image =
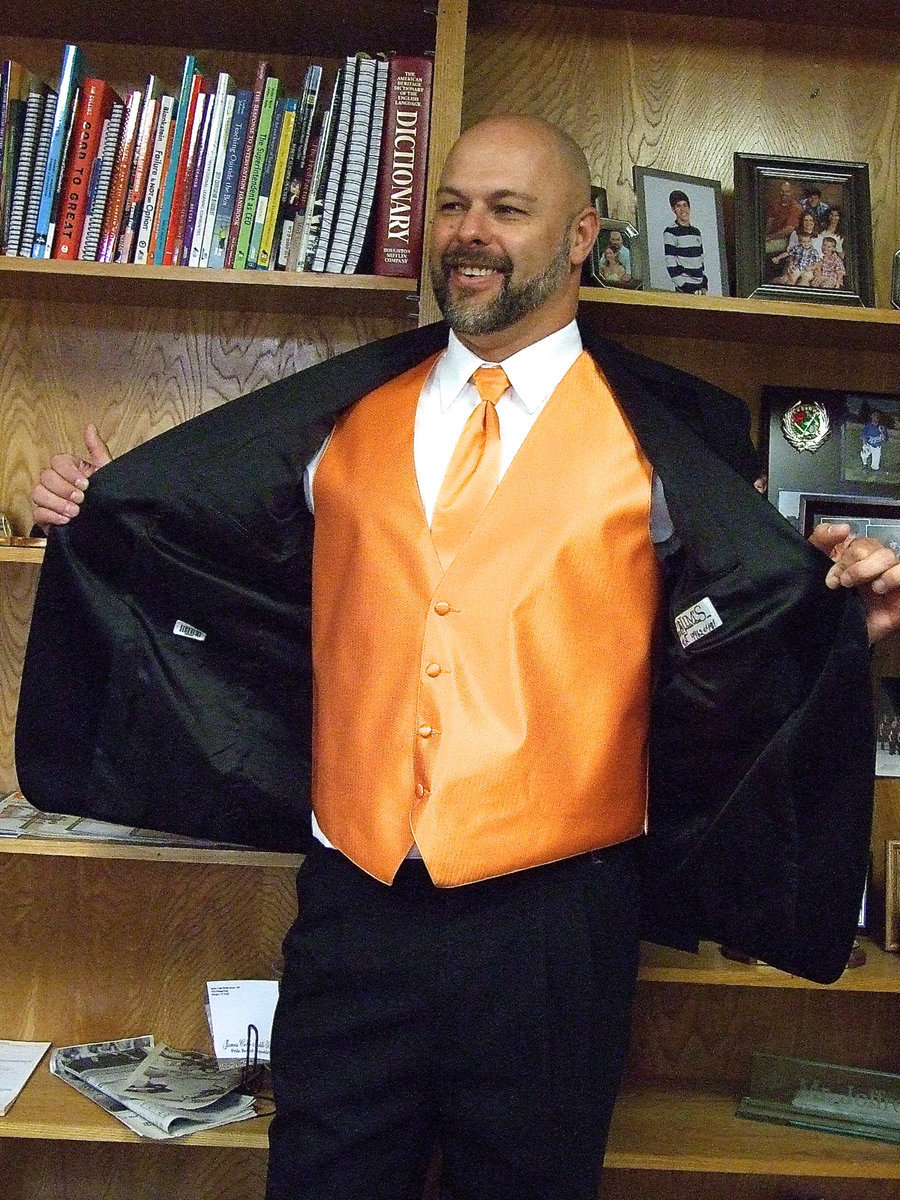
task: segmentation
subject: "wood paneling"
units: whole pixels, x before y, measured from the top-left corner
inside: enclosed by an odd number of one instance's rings
[[[852,24],[818,19],[819,13],[791,13],[789,26],[767,21],[666,17],[587,6],[505,5],[475,7],[470,20],[463,125],[495,112],[524,112],[548,118],[564,127],[585,149],[595,182],[607,189],[611,217],[634,220],[633,164],[720,180],[726,193],[726,233],[730,245],[733,231],[733,155],[735,151],[869,162],[871,174],[878,304],[888,305],[891,255],[900,245],[900,219],[896,190],[900,144],[900,36],[894,30],[862,31]]]

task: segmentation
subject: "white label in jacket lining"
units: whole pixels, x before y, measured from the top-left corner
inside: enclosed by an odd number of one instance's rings
[[[683,649],[721,626],[722,622],[711,600],[706,596],[675,617],[675,629]]]
[[[174,634],[180,636],[200,641],[204,641],[206,637],[206,633],[202,631],[182,620],[177,620],[173,629]]]

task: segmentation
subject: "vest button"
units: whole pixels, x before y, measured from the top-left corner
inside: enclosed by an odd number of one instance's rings
[[[435,603],[434,610],[436,614],[442,616],[447,615],[451,610],[451,605],[447,602],[442,601]]]
[[[434,678],[438,677],[441,673],[441,668],[439,664],[435,663],[430,663],[426,668],[426,673],[429,677]]]
[[[433,731],[432,727],[426,724],[422,724],[418,729],[418,732],[421,737],[426,738],[430,737]]]
[[[417,798],[423,798],[426,793],[425,787],[421,784],[417,784],[415,787],[415,794]]]

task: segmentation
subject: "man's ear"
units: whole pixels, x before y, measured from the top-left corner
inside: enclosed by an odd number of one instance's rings
[[[570,241],[570,260],[573,265],[581,265],[587,258],[598,235],[600,227],[600,219],[596,208],[592,205],[587,205],[572,222]]]

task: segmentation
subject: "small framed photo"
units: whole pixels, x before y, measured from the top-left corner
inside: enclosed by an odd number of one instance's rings
[[[643,283],[643,262],[639,232],[631,223],[601,218],[600,231],[591,253],[591,282],[596,286],[635,289],[641,288]]]
[[[900,249],[893,255],[892,262],[891,285],[891,306],[895,309],[900,309]]]
[[[874,307],[874,291],[869,164],[738,153],[734,157],[737,292],[742,297],[785,299]]]
[[[900,778],[900,678],[883,675],[877,679],[876,706],[876,746],[875,773],[877,777]]]
[[[644,287],[684,294],[723,296],[729,295],[729,286],[724,231],[721,185],[719,181],[635,166],[633,170],[637,202],[637,217],[645,263]]]
[[[845,507],[842,516],[850,517],[849,502],[878,501],[887,506],[900,501],[900,395],[769,386],[762,388],[761,440],[763,444],[761,473],[766,479],[766,494],[784,516],[801,528],[801,496],[834,498]]]
[[[887,840],[886,845],[885,878],[885,949],[891,951],[900,951],[900,840]]]

